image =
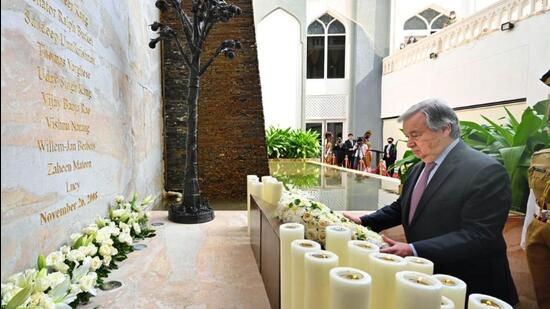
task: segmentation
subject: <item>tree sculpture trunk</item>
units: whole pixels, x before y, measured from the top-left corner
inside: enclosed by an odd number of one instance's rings
[[[214,218],[214,212],[208,205],[207,199],[201,197],[198,168],[198,146],[197,142],[198,132],[198,104],[200,76],[206,71],[216,57],[223,53],[227,58],[231,59],[235,57],[235,50],[241,48],[240,42],[236,40],[226,40],[220,43],[219,47],[215,50],[202,67],[200,61],[205,41],[212,27],[218,22],[227,22],[233,17],[241,14],[241,9],[237,6],[228,4],[223,0],[192,0],[192,18],[188,17],[181,5],[181,0],[156,0],[155,6],[162,11],[170,10],[177,16],[181,23],[185,40],[172,28],[157,22],[150,25],[152,31],[156,31],[159,36],[150,40],[149,48],[155,48],[157,43],[162,40],[173,40],[189,73],[187,101],[188,108],[187,123],[185,168],[183,200],[182,204],[169,205],[169,220],[180,223],[200,223],[209,221]]]
[[[186,136],[187,140],[186,145],[185,174],[184,179],[183,206],[186,207],[188,212],[198,210],[200,207],[200,191],[198,169],[198,146],[197,142],[198,132],[198,99],[200,79],[196,74],[191,74],[188,83],[188,94],[187,103],[188,107],[187,120],[187,129]]]

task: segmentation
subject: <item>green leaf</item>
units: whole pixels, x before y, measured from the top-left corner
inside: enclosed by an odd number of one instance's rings
[[[496,123],[488,118],[484,116],[480,116],[484,119],[489,123],[491,124],[493,130],[495,130],[495,133],[501,134],[499,135],[494,136],[496,139],[500,141],[507,146],[512,146],[513,144],[513,137],[512,133],[500,125]]]
[[[514,131],[518,130],[519,122],[517,120],[509,110],[505,107],[504,108],[508,116],[509,120],[511,126]]]
[[[536,115],[534,111],[529,106],[524,112],[522,116],[522,122],[518,127],[517,131],[515,135],[513,144],[514,146],[525,145],[529,137],[533,135],[541,127],[543,122],[540,116]]]
[[[24,304],[25,301],[30,297],[32,290],[33,287],[29,285],[30,286],[28,286],[24,288],[15,295],[13,297],[8,303],[5,308],[8,309],[14,309]]]
[[[37,259],[37,267],[39,271],[46,267],[46,260],[43,254],[40,254]]]
[[[504,164],[504,165],[511,179],[511,177],[516,169],[526,147],[524,144],[523,146],[503,148],[499,150],[500,154],[501,154]]]
[[[87,240],[87,235],[82,235],[84,236],[79,237],[73,246],[73,249],[77,249],[83,245],[84,245],[84,244]]]

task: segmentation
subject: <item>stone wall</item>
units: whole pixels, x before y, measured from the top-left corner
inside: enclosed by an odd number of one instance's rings
[[[232,61],[222,56],[216,59],[201,79],[199,103],[199,136],[198,140],[199,154],[199,169],[201,184],[201,191],[210,199],[221,199],[244,198],[246,191],[246,174],[269,175],[265,142],[264,121],[257,57],[252,5],[251,0],[228,1],[238,6],[244,11],[242,15],[231,20],[227,23],[219,23],[210,32],[202,59],[206,61],[224,39],[239,39],[243,47]],[[185,126],[186,116],[185,97],[187,93],[186,69],[182,67],[174,46],[167,42],[163,46],[163,70],[165,126],[165,190],[182,191],[185,150]],[[162,13],[162,22],[176,29],[180,29],[179,21],[175,20],[171,14]]]
[[[148,1],[52,0],[2,0],[2,18],[1,149],[2,160],[1,175],[1,269],[2,281],[15,272],[35,265],[37,254],[48,254],[68,241],[70,234],[93,222],[96,216],[106,216],[109,203],[118,194],[129,195],[138,190],[142,196],[150,194],[158,197],[163,190],[162,137],[162,114],[160,78],[160,53],[147,47],[150,34],[147,24],[158,18],[158,10]]]

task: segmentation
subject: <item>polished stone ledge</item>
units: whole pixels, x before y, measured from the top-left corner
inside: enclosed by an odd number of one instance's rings
[[[140,242],[148,247],[129,254],[129,258],[119,264],[119,269],[110,274],[106,281],[113,280],[123,281],[122,287],[111,291],[100,291],[84,308],[255,308],[269,308],[269,304],[263,283],[254,260],[247,232],[247,215],[245,211],[215,211],[216,218],[208,223],[193,225],[178,224],[168,221],[166,211],[153,211],[151,222],[163,222],[164,226],[156,226],[157,236]]]

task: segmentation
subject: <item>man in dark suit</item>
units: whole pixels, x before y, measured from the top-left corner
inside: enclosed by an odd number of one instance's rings
[[[353,168],[354,164],[354,155],[357,148],[356,142],[354,139],[354,135],[351,133],[348,134],[348,139],[345,141],[344,146],[345,153],[347,156],[349,164],[349,168]]]
[[[388,144],[384,146],[384,159],[386,166],[387,169],[388,167],[388,173],[390,177],[392,177],[394,172],[393,168],[389,169],[390,166],[394,164],[396,160],[397,154],[396,146],[393,143],[394,139],[390,136],[387,140]]]
[[[501,299],[513,306],[518,302],[517,292],[511,276],[506,251],[506,245],[502,232],[511,204],[511,195],[509,178],[503,166],[492,158],[471,148],[461,141],[457,116],[450,107],[438,100],[430,99],[414,105],[398,119],[403,122],[404,132],[408,139],[407,145],[421,161],[413,167],[399,198],[390,205],[384,207],[372,214],[360,217],[345,213],[346,217],[355,222],[379,231],[402,224],[408,244],[399,242],[383,237],[390,246],[380,251],[405,256],[415,255],[429,259],[434,262],[434,273],[446,274],[458,277],[467,283],[468,294],[475,293],[487,294]]]

